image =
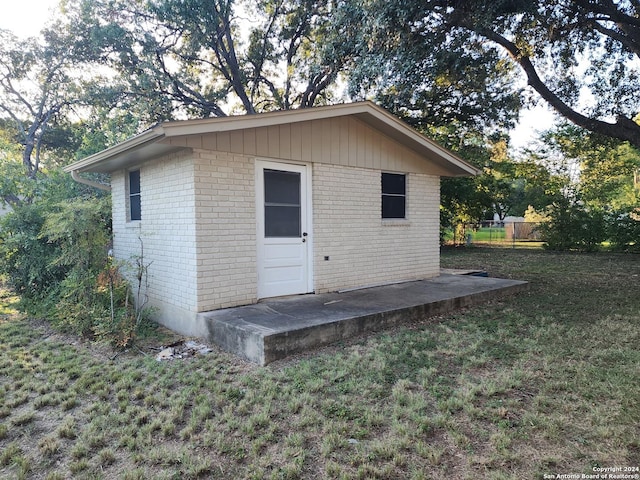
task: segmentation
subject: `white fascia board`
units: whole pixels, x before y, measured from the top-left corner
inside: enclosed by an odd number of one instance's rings
[[[352,103],[278,111],[264,113],[181,121],[166,122],[161,125],[164,130],[166,137],[184,136],[231,131],[310,121],[340,116],[345,116],[369,112],[374,103],[368,102]]]

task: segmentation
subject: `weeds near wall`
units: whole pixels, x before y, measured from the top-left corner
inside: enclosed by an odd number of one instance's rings
[[[141,237],[139,235],[138,239],[140,243],[140,256],[135,259],[136,263],[136,274],[137,284],[136,295],[137,299],[136,304],[136,327],[139,327],[144,318],[144,316],[147,311],[147,305],[149,301],[148,292],[149,283],[148,282],[148,269],[153,262],[145,263],[144,252],[144,243]]]
[[[120,347],[129,345],[140,331],[148,317],[146,290],[148,286],[147,272],[149,265],[145,263],[143,245],[140,239],[141,253],[132,266],[117,264],[107,253],[111,235],[111,206],[109,198],[84,197],[73,200],[66,200],[52,205],[36,203],[17,208],[3,220],[0,232],[0,268],[5,275],[7,283],[20,297],[19,308],[28,315],[48,320],[59,330],[106,342]],[[134,269],[135,276],[128,279],[120,270]]]
[[[140,244],[140,255],[134,258],[134,265],[115,261],[113,257],[109,257],[108,263],[104,270],[98,275],[97,282],[98,290],[109,297],[109,318],[98,321],[93,330],[96,337],[107,342],[119,347],[125,347],[131,344],[149,319],[150,313],[148,306],[149,298],[147,293],[148,289],[148,269],[152,262],[146,263],[144,256],[144,244],[141,237],[138,237]],[[121,270],[129,270],[133,265],[135,273],[135,286],[126,279]]]

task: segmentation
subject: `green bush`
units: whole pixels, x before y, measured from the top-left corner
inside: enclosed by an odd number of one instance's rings
[[[126,345],[132,341],[145,319],[140,308],[136,308],[130,286],[119,273],[118,266],[113,264],[107,253],[111,240],[111,209],[109,196],[80,195],[71,185],[68,189],[63,180],[43,182],[39,195],[30,203],[17,207],[3,219],[0,225],[0,268],[6,277],[7,283],[21,297],[20,308],[29,315],[48,319],[55,326],[62,330],[87,337],[101,339],[116,345]]]
[[[60,255],[60,249],[58,245],[50,242],[40,234],[48,212],[45,206],[37,204],[28,204],[16,208],[2,219],[2,223],[0,227],[0,268],[7,278],[7,283],[21,298],[20,304],[22,309],[36,316],[43,316],[51,307],[46,301],[58,287],[58,283],[65,277],[66,271],[62,266],[57,265],[55,261]]]
[[[608,241],[613,251],[640,252],[640,212],[635,208],[630,207],[626,209],[615,211],[607,211],[601,208],[587,207],[577,203],[572,203],[565,199],[554,204],[548,212],[548,221],[541,224],[540,230],[547,249],[562,251],[574,250],[579,251],[593,251],[598,250],[602,247],[603,243]]]
[[[104,317],[104,302],[97,290],[96,286],[98,275],[106,267],[108,259],[107,252],[109,245],[110,204],[107,198],[96,198],[78,199],[56,205],[47,217],[39,235],[57,246],[58,254],[53,263],[64,271],[64,277],[59,280],[59,289],[55,306],[49,313],[49,318],[63,329],[86,336],[91,336],[96,320]]]
[[[573,250],[582,251],[596,251],[607,238],[607,224],[605,212],[600,209],[592,208],[590,209],[566,198],[562,198],[554,203],[549,210],[548,216],[549,220],[540,226],[541,235],[547,249],[561,251]]]
[[[640,252],[640,213],[635,209],[630,208],[626,210],[612,212],[608,218],[608,236],[613,250],[632,252]]]

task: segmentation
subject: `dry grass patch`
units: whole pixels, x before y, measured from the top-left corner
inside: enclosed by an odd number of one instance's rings
[[[637,465],[640,454],[640,352],[640,316],[637,295],[640,285],[640,257],[608,254],[582,255],[477,249],[445,252],[442,266],[487,269],[492,275],[529,280],[529,292],[419,323],[411,327],[358,339],[259,369],[222,353],[161,364],[148,355],[127,353],[119,355],[54,334],[45,325],[22,320],[10,313],[0,319],[0,478],[235,478],[427,479],[432,478],[541,478],[546,473],[591,473],[593,466]]]

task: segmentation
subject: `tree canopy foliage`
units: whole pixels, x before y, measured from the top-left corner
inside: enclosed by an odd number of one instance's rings
[[[345,100],[344,86],[352,99],[373,98],[399,117],[485,171],[484,177],[443,181],[442,193],[445,216],[476,220],[497,214],[520,213],[528,204],[540,209],[552,202],[560,187],[545,191],[544,184],[556,186],[553,173],[536,163],[534,156],[515,166],[506,153],[507,134],[531,92],[522,83],[522,72],[533,90],[575,125],[572,144],[575,151],[563,150],[568,137],[549,134],[547,143],[557,140],[556,153],[581,160],[585,182],[591,175],[591,195],[609,198],[608,193],[628,184],[631,163],[619,160],[625,147],[632,158],[640,142],[640,125],[632,119],[640,110],[640,87],[638,80],[640,31],[639,6],[636,0],[606,1],[438,0],[295,1],[288,0],[61,0],[61,13],[37,39],[20,40],[3,31],[0,52],[0,136],[3,201],[15,204],[31,197],[37,188],[27,180],[37,178],[44,154],[50,166],[86,156],[165,119],[216,116],[305,107]],[[17,175],[20,161],[27,181]],[[608,174],[605,183],[594,180]]]
[[[542,139],[546,147],[542,153],[548,160],[561,158],[564,163],[569,162],[578,170],[577,177],[572,179],[581,201],[589,205],[615,210],[640,206],[640,185],[637,180],[640,169],[640,153],[628,144],[594,134],[570,124],[565,124],[544,133]]]
[[[56,167],[101,150],[166,119],[219,116],[308,107],[353,99],[372,98],[399,117],[485,172],[476,178],[443,179],[441,186],[441,224],[446,227],[534,209],[550,219],[545,235],[553,248],[597,249],[604,238],[620,249],[640,249],[640,122],[640,1],[632,0],[280,0],[60,0],[60,14],[35,38],[20,40],[7,31],[0,31],[0,200],[14,208],[0,223],[0,269],[21,296],[25,310],[49,317],[67,329],[99,337],[110,337],[121,346],[133,340],[143,311],[132,311],[129,288],[107,256],[110,228],[108,199],[72,181]],[[508,151],[508,133],[534,91],[570,123],[545,134],[542,147],[514,163]],[[580,167],[578,178],[567,173],[569,163]],[[137,279],[140,283],[145,264],[140,260]]]
[[[518,84],[512,82],[513,77],[497,76],[507,80],[496,81],[496,74],[507,69],[506,62],[519,67],[531,88],[563,117],[586,130],[640,147],[640,126],[633,119],[640,111],[640,4],[635,0],[604,0],[596,2],[589,0],[464,0],[370,0],[361,4],[367,12],[367,28],[371,33],[356,86],[365,78],[377,81],[383,90],[399,91],[407,107],[420,104],[424,92],[447,83],[443,74],[456,74],[460,85],[470,85],[469,91],[446,95],[448,100],[461,102],[460,108],[469,108],[481,95],[493,95],[495,101],[509,102],[509,91],[518,95]],[[396,80],[408,78],[406,83]],[[477,119],[486,119],[480,113]],[[439,105],[447,105],[447,99]]]
[[[46,38],[44,42],[39,42],[35,39],[19,40],[8,31],[0,30],[0,112],[5,120],[2,127],[6,135],[13,136],[17,144],[21,145],[21,160],[28,177],[34,178],[40,167],[43,148],[64,146],[71,141],[65,127],[68,122],[66,116],[72,107],[80,102],[79,93],[82,89],[77,60],[70,55],[66,45],[53,38]]]
[[[232,0],[157,0],[152,2],[124,0],[64,0],[67,27],[80,42],[100,56],[103,63],[119,73],[129,95],[151,102],[148,106],[158,119],[181,115],[202,117],[227,115],[238,107],[244,113],[303,107],[335,101],[333,88],[338,76],[352,59],[357,31],[344,28],[346,20],[352,21],[356,11],[347,4],[312,0],[301,1],[267,0],[256,2],[240,2]]]

